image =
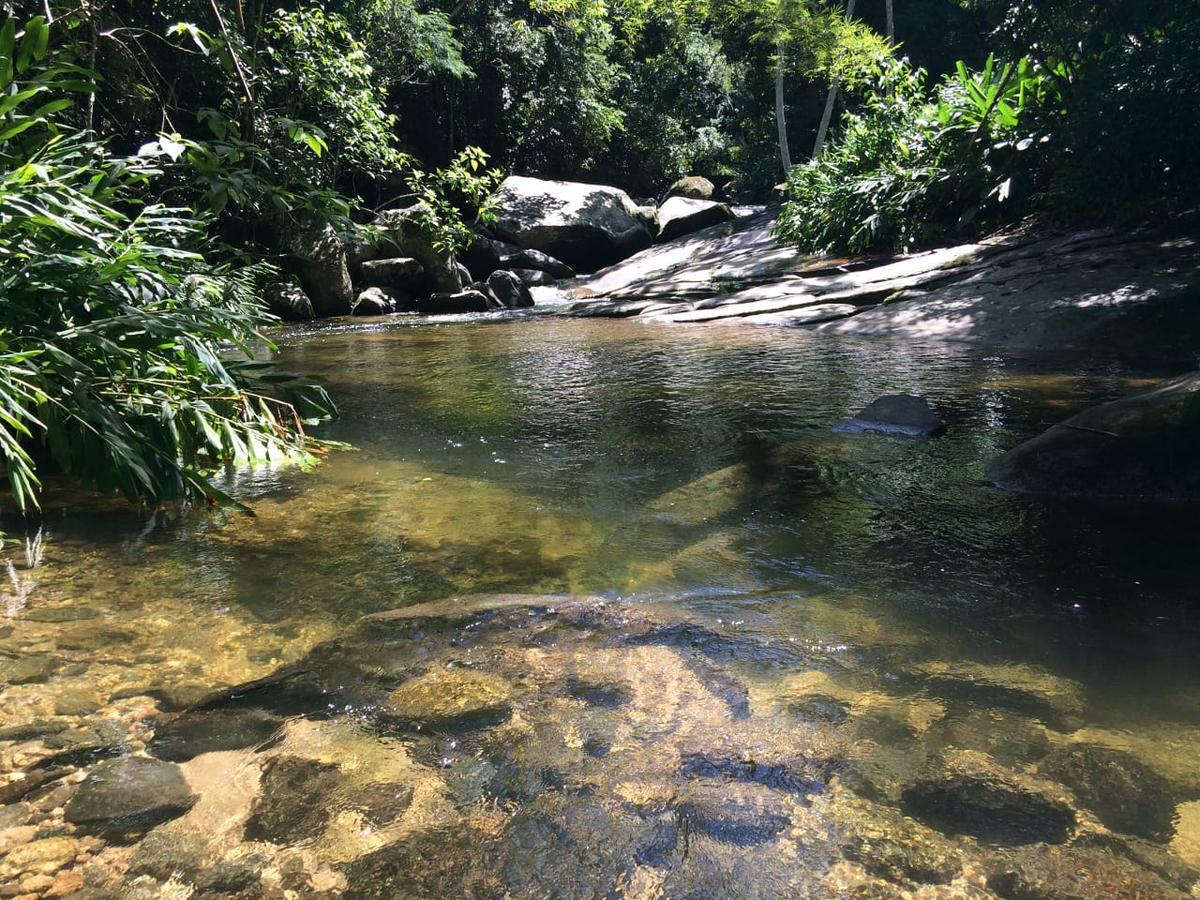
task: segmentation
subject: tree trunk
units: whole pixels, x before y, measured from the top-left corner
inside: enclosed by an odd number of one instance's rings
[[[815,160],[820,154],[824,145],[834,109],[840,89],[840,81],[836,77],[831,84],[826,103],[817,133],[812,156]],[[846,17],[850,19],[853,15],[855,0],[847,0],[847,6]],[[891,10],[891,4],[888,0],[888,9]]]
[[[788,142],[786,117],[784,97],[784,47],[782,41],[777,44],[777,67],[775,85],[775,102],[781,162],[783,168],[785,179],[790,171],[792,164]]]
[[[886,33],[889,43],[895,44],[894,9],[893,0],[885,0],[886,10]]]

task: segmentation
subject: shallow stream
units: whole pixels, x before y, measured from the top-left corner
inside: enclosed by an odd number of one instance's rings
[[[37,872],[115,897],[193,887],[197,896],[853,896],[1192,897],[1200,861],[1200,559],[1193,509],[1043,501],[999,492],[983,479],[984,462],[1072,413],[1174,373],[1134,361],[998,357],[967,348],[849,341],[784,329],[531,318],[505,322],[331,324],[281,335],[281,363],[322,378],[343,412],[321,435],[354,445],[309,473],[287,470],[231,476],[229,485],[257,514],[147,514],[53,490],[41,531],[12,546],[0,631],[0,768],[24,774],[53,765],[75,773],[0,809],[0,852],[31,840],[73,840],[70,858]],[[180,762],[195,803],[183,817],[113,826],[70,822],[72,797],[96,761],[133,754]],[[924,394],[949,427],[936,441],[835,433],[829,427],[884,393]],[[37,867],[3,858],[0,883],[26,883]],[[213,693],[264,677],[254,689]]]

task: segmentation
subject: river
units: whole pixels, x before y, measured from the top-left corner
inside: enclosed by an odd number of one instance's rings
[[[188,815],[155,829],[178,840],[212,826],[209,858],[151,866],[140,833],[78,845],[95,884],[192,883],[233,860],[254,859],[236,895],[592,897],[843,896],[1066,896],[1083,872],[1084,896],[1182,895],[1200,862],[1200,564],[1192,509],[1042,500],[1002,493],[983,479],[984,462],[1086,406],[1123,395],[1171,372],[1135,360],[994,356],[978,349],[845,340],[780,328],[673,326],[539,317],[517,320],[327,324],[280,334],[282,366],[321,378],[342,410],[319,434],[355,448],[331,452],[313,472],[284,469],[229,475],[224,484],[256,512],[139,512],[52,486],[42,527],[10,545],[0,663],[10,683],[0,698],[5,772],[51,757],[86,771],[95,760],[142,753],[182,762],[199,801]],[[934,441],[831,432],[830,427],[883,393],[926,395],[949,429]],[[382,636],[355,624],[364,615],[477,594],[564,595],[541,600],[469,601],[454,616],[406,619]],[[321,692],[283,689],[216,699],[174,720],[176,710],[299,661]],[[67,790],[46,809],[4,819],[4,826],[87,832],[61,823]],[[436,683],[405,700],[404,685],[463,671],[495,682]],[[364,798],[378,785],[405,785],[393,809]],[[218,801],[230,804],[223,831],[195,818]],[[242,741],[240,716],[253,707],[265,730]],[[461,700],[455,716],[422,704]],[[254,770],[242,797],[235,774]]]

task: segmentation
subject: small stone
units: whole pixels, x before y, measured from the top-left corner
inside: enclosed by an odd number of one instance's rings
[[[81,785],[66,808],[65,818],[69,822],[97,832],[143,830],[187,812],[195,800],[178,765],[146,757],[125,757],[101,762]]]
[[[508,715],[514,690],[506,680],[494,675],[458,668],[431,672],[405,682],[390,694],[387,700],[387,710],[393,716],[425,727],[446,727],[479,719],[503,718]]]
[[[37,607],[23,611],[21,618],[27,621],[43,623],[61,623],[90,620],[99,618],[101,614],[98,610],[84,606],[67,605],[55,607]]]
[[[82,889],[84,882],[84,876],[82,872],[73,870],[59,872],[45,893],[46,897],[63,897],[68,896]]]
[[[43,892],[53,885],[55,879],[48,875],[40,874],[26,877],[19,883],[22,891],[33,894]]]
[[[84,716],[95,712],[101,705],[98,697],[89,690],[78,688],[66,688],[59,691],[54,697],[54,711],[56,715],[69,716]]]
[[[833,426],[833,431],[851,433],[870,432],[915,437],[936,437],[945,433],[946,426],[934,413],[925,399],[910,395],[900,394],[880,397],[850,419]]]

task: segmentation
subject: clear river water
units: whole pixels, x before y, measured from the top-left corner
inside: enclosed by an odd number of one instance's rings
[[[728,897],[733,896],[1193,897],[1200,857],[1200,567],[1194,508],[1042,500],[1000,492],[983,479],[984,462],[1086,406],[1126,394],[1172,372],[1131,360],[1002,357],[966,347],[847,341],[796,330],[533,318],[504,321],[341,323],[282,332],[278,357],[284,368],[320,377],[342,410],[320,435],[350,444],[309,473],[288,469],[229,475],[227,483],[256,513],[147,513],[52,487],[40,531],[7,546],[0,662],[9,683],[0,697],[0,760],[6,773],[53,761],[86,770],[97,760],[139,753],[179,762],[198,801],[185,816],[81,845],[87,882],[121,894],[184,885],[202,896]],[[935,441],[831,432],[830,427],[884,393],[923,394],[949,426]],[[22,821],[78,836],[89,829],[61,824],[67,791]]]

